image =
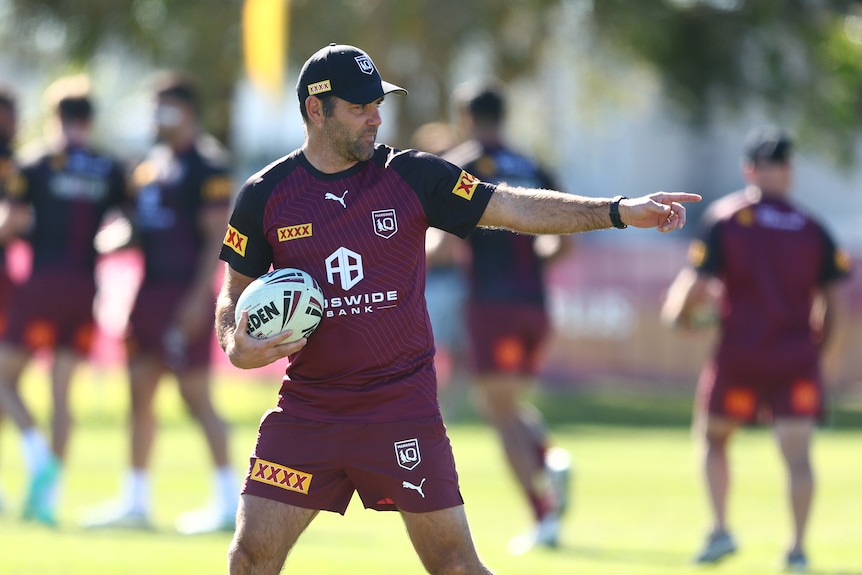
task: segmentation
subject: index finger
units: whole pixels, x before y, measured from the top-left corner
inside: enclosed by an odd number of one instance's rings
[[[702,196],[698,194],[686,192],[660,192],[652,198],[662,204],[667,204],[681,202],[698,202],[702,200]]]

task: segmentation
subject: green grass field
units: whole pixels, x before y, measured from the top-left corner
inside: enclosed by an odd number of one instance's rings
[[[735,467],[731,517],[741,548],[737,555],[717,567],[697,568],[688,562],[706,532],[707,513],[687,424],[690,397],[619,394],[537,397],[551,417],[557,442],[571,451],[574,460],[573,507],[566,519],[562,548],[553,551],[539,550],[517,558],[506,555],[506,541],[527,525],[528,517],[491,434],[469,416],[450,427],[468,513],[479,552],[488,566],[498,574],[666,575],[700,573],[760,575],[775,572],[788,537],[788,521],[780,463],[768,430],[744,430],[733,445],[732,458]],[[201,436],[185,417],[173,384],[167,381],[158,398],[163,424],[153,464],[156,532],[84,531],[75,525],[82,510],[116,494],[125,461],[125,383],[119,375],[86,370],[76,380],[74,402],[79,424],[71,449],[59,526],[56,530],[20,522],[17,517],[24,484],[17,431],[6,421],[0,437],[0,480],[8,505],[0,520],[0,574],[180,574],[225,573],[229,533],[184,538],[171,530],[177,513],[206,504],[210,491],[210,468]],[[862,432],[858,408],[840,411],[834,426],[820,432],[814,449],[820,487],[811,524],[809,550],[814,574],[862,575]],[[345,517],[323,513],[310,527],[287,562],[286,573],[376,575],[422,573],[397,514],[364,511],[355,498]],[[257,382],[220,377],[216,389],[218,403],[232,423],[232,448],[237,464],[245,465],[260,414],[274,403],[277,381]],[[40,368],[32,368],[24,382],[25,392],[39,414],[47,414],[46,385]]]

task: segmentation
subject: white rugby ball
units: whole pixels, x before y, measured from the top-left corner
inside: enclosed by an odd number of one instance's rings
[[[294,332],[283,341],[289,342],[308,337],[314,332],[322,318],[324,301],[322,290],[312,276],[303,270],[291,268],[280,268],[263,275],[251,282],[244,290],[236,302],[236,322],[240,321],[242,310],[248,311],[249,325],[246,333],[260,339],[270,337],[289,330]]]

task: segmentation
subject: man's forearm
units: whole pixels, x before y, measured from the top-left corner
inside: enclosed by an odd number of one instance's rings
[[[479,222],[479,226],[501,228],[531,234],[567,234],[608,228],[612,227],[609,213],[610,199],[585,197],[549,190],[542,190],[512,187],[504,184],[498,187]]]

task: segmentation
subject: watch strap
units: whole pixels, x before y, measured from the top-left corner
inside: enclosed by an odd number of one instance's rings
[[[620,201],[624,199],[628,199],[626,196],[618,195],[613,197],[610,204],[609,211],[610,219],[613,226],[618,229],[624,229],[628,227],[621,219],[619,208]]]

